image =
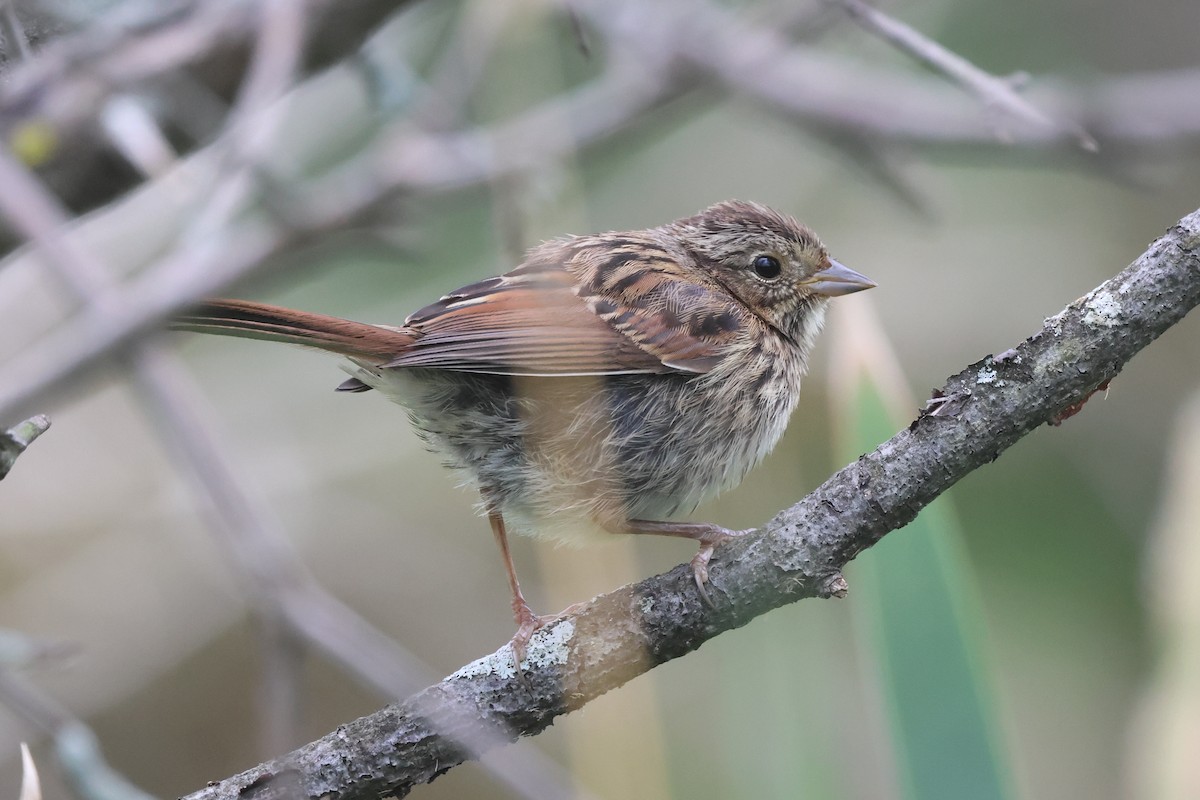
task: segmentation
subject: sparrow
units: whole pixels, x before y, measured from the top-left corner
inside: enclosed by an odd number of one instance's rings
[[[731,200],[655,228],[564,237],[539,244],[510,272],[462,287],[410,315],[401,325],[377,325],[243,300],[218,299],[200,303],[172,323],[178,329],[298,344],[343,356],[351,377],[336,388],[346,393],[375,391],[405,408],[417,436],[477,489],[507,570],[517,631],[510,644],[519,669],[530,636],[557,616],[537,616],[524,599],[509,551],[509,531],[573,542],[619,533],[664,535],[693,539],[700,546],[691,563],[697,590],[707,604],[708,563],[716,546],[743,533],[705,522],[673,521],[717,493],[737,485],[777,444],[797,403],[802,378],[830,298],[874,287],[873,281],[832,259],[816,234],[796,220],[757,203]]]

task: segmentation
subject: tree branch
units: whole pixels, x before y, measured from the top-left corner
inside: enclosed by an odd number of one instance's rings
[[[1133,76],[1115,76],[1083,83],[1053,76],[1038,76],[1026,93],[1037,109],[1049,109],[1053,120],[1080,120],[1088,126],[1086,135],[1078,123],[1039,124],[1028,113],[1012,116],[1001,140],[988,114],[980,112],[979,96],[994,100],[998,80],[955,56],[960,84],[968,71],[975,89],[970,95],[940,79],[870,67],[858,59],[844,57],[793,41],[771,25],[757,24],[714,3],[658,2],[650,13],[644,4],[617,3],[612,0],[574,0],[574,6],[612,42],[632,51],[643,61],[643,73],[671,76],[673,93],[705,81],[725,86],[737,96],[753,99],[769,111],[817,128],[865,137],[881,142],[921,145],[1018,149],[1028,151],[1092,149],[1093,137],[1107,146],[1162,146],[1194,139],[1200,131],[1200,111],[1175,101],[1200,81],[1200,70],[1184,69]],[[923,37],[926,57],[933,43]]]
[[[613,0],[572,0],[571,8],[604,45],[610,67],[637,68],[627,92],[657,95],[638,115],[697,88],[722,86],[808,128],[885,144],[993,149],[998,143],[994,122],[974,98],[939,78],[870,67],[861,60],[815,49],[779,29],[826,30],[826,17],[791,26],[751,19],[709,2],[618,3]],[[131,97],[139,98],[167,124],[186,130],[193,148],[207,143],[225,114],[224,100],[242,80],[256,20],[266,0],[200,3],[183,0],[144,12],[139,24],[115,25],[108,13],[78,32],[45,43],[28,62],[8,69],[0,86],[0,133],[9,142],[22,142],[23,158],[38,165],[59,196],[74,210],[102,205],[138,182],[95,131],[95,123]],[[1043,153],[1075,148],[1081,139],[1079,119],[1104,146],[1157,152],[1194,142],[1200,134],[1200,106],[1178,101],[1196,93],[1200,72],[1193,68],[1104,78],[1083,83],[1047,74],[1019,96],[1006,79],[992,77],[907,27],[872,10],[867,16],[888,40],[937,65],[990,104],[1024,110],[1004,129],[1009,149]],[[294,5],[309,16],[308,67],[338,59],[346,69],[375,63],[366,48],[354,50],[391,11],[411,4],[400,0],[306,0]],[[372,116],[382,108],[427,130],[445,126],[454,116],[439,121],[426,102],[409,107],[373,97]],[[330,127],[327,111],[319,106],[291,124],[306,131]],[[449,110],[471,83],[469,74],[449,99]],[[383,69],[371,66],[370,74],[397,72],[395,64]],[[440,78],[426,99],[448,88]],[[413,56],[402,52],[397,60],[405,65]],[[0,248],[9,246],[0,230]]]
[[[18,457],[34,440],[48,429],[50,425],[50,419],[44,415],[37,415],[26,420],[6,431],[0,431],[0,479],[6,477]]]
[[[850,16],[864,28],[874,33],[897,48],[945,75],[980,97],[988,107],[1001,111],[1034,126],[1045,128],[1055,133],[1074,135],[1084,150],[1095,151],[1098,144],[1076,123],[1055,119],[1023,98],[1018,92],[1013,78],[1000,78],[989,74],[966,59],[951,51],[907,25],[885,14],[862,0],[841,0],[842,5]],[[997,132],[1003,142],[1012,140],[1005,127],[997,123]]]
[[[240,800],[329,795],[341,798],[403,796],[469,757],[459,741],[485,734],[493,740],[538,734],[555,719],[660,664],[691,652],[719,633],[742,626],[765,611],[808,597],[841,596],[847,588],[841,572],[845,564],[888,532],[904,526],[943,491],[1041,425],[1060,422],[1115,376],[1128,360],[1200,303],[1200,213],[1200,209],[1181,220],[1129,267],[1047,321],[1035,335],[998,357],[986,357],[952,377],[909,427],[843,469],[799,503],[780,513],[758,534],[723,545],[710,567],[711,591],[718,605],[710,610],[699,600],[688,565],[599,597],[534,637],[524,675],[515,675],[507,647],[478,660],[405,701],[340,727],[337,731],[290,754],[192,794],[186,800]]]

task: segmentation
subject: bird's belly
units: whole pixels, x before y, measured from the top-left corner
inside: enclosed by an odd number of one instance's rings
[[[679,375],[634,375],[566,377],[515,377],[408,369],[358,372],[354,375],[407,408],[415,431],[491,503],[499,507],[513,530],[572,543],[603,535],[604,523],[617,524],[627,519],[662,519],[693,510],[700,502],[736,484],[769,452],[782,434],[796,398],[766,408],[723,382]]]

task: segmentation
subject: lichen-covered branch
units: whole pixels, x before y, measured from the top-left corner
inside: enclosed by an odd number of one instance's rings
[[[973,470],[996,459],[1009,446],[1039,426],[1062,421],[1118,373],[1128,360],[1200,303],[1200,209],[1181,220],[1129,267],[1046,321],[1041,329],[1015,348],[972,364],[949,380],[908,427],[840,471],[802,501],[778,514],[760,533],[720,547],[709,570],[715,609],[701,603],[687,565],[604,595],[534,637],[525,674],[515,675],[507,647],[475,662],[403,702],[353,722],[289,755],[191,794],[187,800],[219,800],[329,796],[343,798],[402,796],[469,757],[462,741],[477,740],[481,732],[493,741],[540,733],[555,719],[660,664],[691,652],[716,635],[743,625],[766,611],[803,598],[841,595],[847,588],[841,572],[846,563],[889,532],[904,526],[929,502]]]

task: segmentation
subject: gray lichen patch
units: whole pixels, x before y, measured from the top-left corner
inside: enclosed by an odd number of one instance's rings
[[[1085,324],[1096,326],[1112,327],[1120,323],[1122,312],[1122,305],[1117,296],[1106,290],[1101,290],[1096,292],[1089,298],[1084,307],[1085,311],[1083,318]]]
[[[524,668],[537,670],[548,666],[565,664],[568,659],[571,641],[574,637],[575,627],[573,620],[566,619],[535,634],[530,641],[522,664]],[[516,677],[511,648],[507,645],[498,651],[478,659],[464,666],[446,678],[447,682],[493,675],[503,679]]]
[[[566,664],[570,653],[570,645],[575,633],[575,625],[572,620],[566,619],[543,632],[541,636],[536,636],[531,640],[525,661],[525,665],[536,669],[548,666]]]
[[[990,366],[983,366],[978,372],[976,376],[976,384],[981,385],[986,385],[996,383],[998,378],[998,374],[996,370]],[[1000,385],[1004,384],[1001,380]]]

